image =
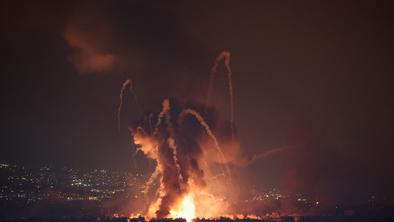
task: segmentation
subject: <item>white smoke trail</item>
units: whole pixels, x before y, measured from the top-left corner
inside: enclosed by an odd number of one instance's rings
[[[234,103],[233,92],[232,75],[232,71],[230,65],[230,61],[231,53],[228,51],[224,50],[216,57],[215,62],[211,70],[207,98],[207,105],[208,107],[210,102],[210,98],[213,88],[213,84],[214,80],[217,70],[217,68],[221,60],[224,60],[224,62],[226,69],[226,74],[228,82],[229,93],[230,103],[230,124],[232,136],[232,146],[234,146],[234,140],[235,136],[234,127]]]
[[[175,141],[172,137],[170,137],[167,139],[167,143],[172,150],[173,160],[174,160],[178,175],[178,179],[180,182],[180,184],[183,184],[183,177],[181,171],[181,167],[178,158],[177,149]]]
[[[138,102],[138,99],[136,94],[133,88],[132,81],[131,79],[128,79],[123,82],[120,92],[119,97],[120,102],[119,103],[117,115],[118,123],[118,129],[120,132],[120,124],[121,120],[120,115],[121,117],[121,112],[123,104],[123,97],[125,93],[126,88],[129,88],[130,91],[133,95],[138,111],[141,112],[141,108]]]
[[[229,94],[230,98],[231,120],[233,120],[233,94],[232,75],[232,71],[230,65],[230,61],[231,53],[228,51],[222,51],[216,58],[213,66],[211,69],[209,85],[208,89],[207,100],[207,105],[209,105],[210,99],[211,94],[213,89],[213,83],[217,70],[217,68],[221,60],[224,60],[224,62],[227,72],[226,74],[228,79]]]
[[[164,118],[165,119],[165,123],[167,127],[167,131],[169,132],[170,136],[167,140],[167,143],[169,147],[172,151],[173,160],[177,169],[178,174],[180,182],[184,181],[183,180],[183,177],[182,177],[180,164],[177,155],[177,148],[175,139],[175,134],[173,126],[171,122],[170,109],[170,102],[168,99],[164,99],[162,103],[162,110],[159,114],[157,123],[155,129],[154,136],[157,135],[159,126],[160,126],[162,120],[160,119]]]
[[[164,99],[162,103],[162,111],[158,114],[158,118],[156,123],[154,132],[153,133],[154,137],[157,134],[159,129],[158,129],[161,124],[162,120],[163,117],[169,112],[170,108],[170,103],[168,99]]]
[[[269,157],[278,153],[283,152],[292,148],[288,146],[283,146],[285,147],[281,147],[269,150],[253,156],[249,161],[248,160],[246,164],[243,165],[250,165],[254,163],[255,162],[260,159]]]
[[[143,192],[145,194],[147,194],[151,188],[151,187],[159,176],[160,176],[161,172],[160,166],[156,165],[154,172],[153,172],[148,180],[145,185],[145,188]]]
[[[219,143],[216,137],[212,131],[209,126],[201,115],[196,111],[192,109],[185,109],[179,114],[178,121],[178,125],[181,126],[183,122],[186,115],[191,115],[195,117],[200,124],[205,130],[207,134],[212,140],[214,143],[215,147],[221,158],[224,166],[225,166],[227,173],[231,181],[231,172],[229,168],[226,163],[223,151],[222,150],[219,145]]]
[[[131,85],[131,80],[129,79],[127,79],[122,85],[120,92],[119,98],[120,102],[119,103],[117,115],[118,125],[118,129],[120,132],[120,115],[123,104],[123,98],[124,92],[126,88],[130,83]]]

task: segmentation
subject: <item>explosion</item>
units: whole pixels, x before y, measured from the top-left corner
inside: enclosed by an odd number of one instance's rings
[[[182,200],[178,203],[178,205],[173,207],[173,208],[170,212],[170,217],[173,218],[184,218],[187,222],[191,222],[195,217],[196,219],[196,212],[194,199],[192,194],[187,194],[189,195],[184,196]]]
[[[146,157],[154,161],[156,165],[155,169],[146,183],[144,191],[147,205],[141,214],[149,218],[182,218],[190,222],[195,218],[212,217],[226,214],[229,206],[227,197],[223,194],[232,188],[231,169],[227,165],[227,161],[219,140],[215,134],[215,121],[208,121],[204,118],[210,118],[210,114],[207,110],[207,105],[191,105],[181,104],[174,99],[164,99],[162,103],[162,110],[158,113],[156,124],[152,127],[151,119],[153,115],[149,114],[149,127],[146,126],[147,116],[141,121],[137,121],[128,128],[138,151],[143,153]],[[215,73],[219,62],[224,59],[228,74],[230,86],[231,106],[231,119],[226,130],[228,136],[223,139],[230,142],[230,146],[234,148],[233,109],[232,96],[231,73],[229,61],[230,53],[224,50],[217,58],[211,73]],[[132,88],[130,79],[122,85],[120,96],[120,104],[118,112],[118,120],[122,102],[122,97],[126,87]]]
[[[225,167],[221,171],[221,175],[225,175],[231,181],[230,169],[225,165],[224,155],[217,139],[208,124],[200,114],[195,109],[176,107],[176,102],[172,102],[168,99],[165,99],[162,104],[162,110],[158,115],[158,120],[153,132],[146,130],[140,126],[129,127],[129,129],[138,148],[145,156],[156,162],[156,168],[147,182],[145,188],[144,193],[149,196],[150,191],[154,188],[155,181],[159,180],[160,184],[154,192],[154,196],[149,203],[145,213],[148,217],[163,218],[169,217],[174,218],[180,217],[189,220],[197,216],[202,217],[214,215],[218,209],[213,208],[199,212],[196,208],[213,201],[217,201],[208,189],[206,175],[209,171],[208,167],[212,164],[203,155],[209,150],[214,148],[221,158],[216,161]],[[211,139],[210,144],[202,143],[202,137],[207,137]],[[173,109],[171,104],[175,104]]]

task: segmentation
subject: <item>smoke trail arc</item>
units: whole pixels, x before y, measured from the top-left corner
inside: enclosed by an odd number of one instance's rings
[[[226,172],[230,179],[231,182],[231,172],[229,168],[226,163],[223,151],[222,150],[216,137],[209,126],[204,119],[196,110],[190,109],[185,109],[179,114],[178,119],[178,125],[180,126],[182,125],[184,120],[187,115],[191,115],[197,119],[197,120],[204,129],[209,137],[211,138],[215,146],[215,147],[221,158],[224,166],[225,166]]]
[[[141,110],[142,110],[139,104],[137,96],[133,88],[132,80],[130,79],[126,79],[122,84],[122,85],[119,96],[119,105],[117,111],[118,129],[118,131],[120,131],[121,119],[121,112],[123,105],[123,98],[126,92],[124,91],[128,88],[132,94],[136,105],[139,113],[140,112],[141,114]]]
[[[161,172],[160,166],[156,165],[155,169],[149,178],[145,185],[143,192],[146,195],[148,193],[151,188],[151,187],[154,183],[155,180],[160,176]]]
[[[232,139],[232,146],[233,146],[235,136],[234,125],[234,102],[233,89],[232,76],[232,72],[230,64],[230,60],[231,54],[229,51],[223,50],[216,58],[213,66],[211,69],[211,71],[209,79],[209,83],[206,102],[207,107],[209,106],[210,102],[211,95],[213,90],[213,85],[214,81],[220,61],[224,60],[224,64],[226,69],[227,82],[228,82],[230,109],[230,123]]]
[[[169,114],[170,107],[170,103],[168,99],[164,99],[162,103],[162,109],[160,113],[158,114],[157,121],[155,125],[154,131],[152,135],[155,136],[156,136],[159,130],[159,126],[161,125],[162,121],[163,118],[168,114]]]
[[[209,83],[206,102],[207,106],[210,104],[211,95],[213,90],[213,86],[214,78],[215,78],[220,61],[224,60],[225,67],[227,72],[226,73],[228,84],[229,89],[230,105],[230,112],[231,110],[230,117],[232,121],[233,119],[234,114],[233,109],[234,111],[233,104],[233,92],[232,75],[232,71],[230,65],[230,61],[231,53],[228,51],[224,50],[216,57],[215,62],[211,69],[210,74]]]

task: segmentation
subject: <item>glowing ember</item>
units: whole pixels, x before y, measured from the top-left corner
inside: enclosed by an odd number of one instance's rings
[[[194,199],[192,194],[187,194],[189,195],[184,196],[182,200],[179,202],[178,206],[175,206],[170,212],[170,217],[173,218],[181,218],[186,219],[187,222],[192,222],[193,219],[196,218],[195,207]]]

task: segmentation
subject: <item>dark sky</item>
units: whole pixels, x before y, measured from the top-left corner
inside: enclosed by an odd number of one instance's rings
[[[13,1],[1,5],[1,140],[0,161],[30,165],[65,165],[86,168],[90,167],[131,169],[132,156],[126,130],[119,135],[116,124],[116,111],[121,83],[127,78],[132,78],[140,101],[145,111],[158,111],[162,99],[168,96],[199,101],[204,97],[211,65],[216,55],[223,49],[231,50],[235,101],[235,119],[244,155],[249,156],[273,149],[287,147],[284,151],[259,161],[244,169],[246,176],[253,176],[257,187],[279,186],[284,189],[306,191],[318,196],[329,193],[336,193],[330,197],[354,202],[373,194],[382,197],[394,197],[394,171],[393,64],[394,34],[390,1],[212,1],[201,2],[167,1],[162,3],[156,1]],[[225,76],[217,84],[218,110],[222,110],[227,100]],[[131,120],[139,116],[130,104],[122,117]]]

